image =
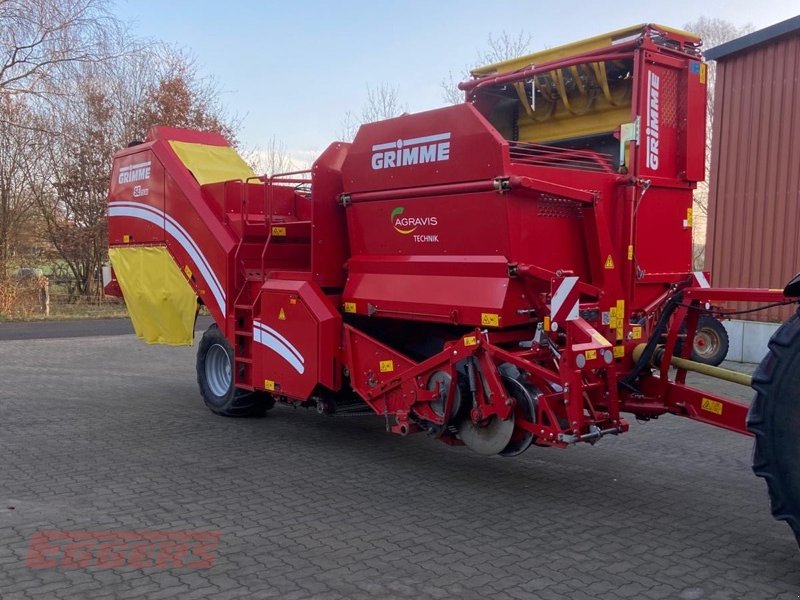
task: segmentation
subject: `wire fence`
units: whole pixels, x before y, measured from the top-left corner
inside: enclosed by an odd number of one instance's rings
[[[0,317],[7,319],[23,319],[57,317],[78,318],[85,317],[124,316],[126,312],[124,302],[119,298],[95,294],[78,294],[60,285],[51,285],[45,276],[21,279],[10,277],[0,280]]]

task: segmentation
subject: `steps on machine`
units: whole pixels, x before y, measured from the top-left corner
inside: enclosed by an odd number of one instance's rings
[[[261,287],[274,271],[311,272],[311,235],[312,231],[310,195],[295,192],[297,182],[289,181],[260,180],[260,183],[227,182],[208,190],[207,198],[213,203],[218,214],[238,241],[234,253],[229,285],[237,292],[230,324],[234,340],[234,383],[239,389],[254,390],[253,350],[254,338],[253,320],[257,310]]]

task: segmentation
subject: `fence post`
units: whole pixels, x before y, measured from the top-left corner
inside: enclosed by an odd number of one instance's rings
[[[41,276],[39,283],[39,294],[40,306],[41,310],[45,316],[50,316],[50,304],[49,283],[49,279],[45,276]]]

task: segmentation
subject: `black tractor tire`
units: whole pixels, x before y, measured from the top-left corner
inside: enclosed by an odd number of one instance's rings
[[[768,345],[769,351],[754,373],[752,386],[757,394],[748,412],[746,423],[747,429],[755,435],[753,462],[753,472],[767,481],[773,517],[788,522],[800,545],[800,312],[787,320],[773,335]]]
[[[198,348],[196,364],[197,379],[201,394],[206,405],[215,414],[232,417],[263,417],[267,411],[274,406],[275,400],[271,395],[265,392],[253,392],[235,388],[233,380],[234,353],[229,343],[216,324],[212,324],[203,335]]]

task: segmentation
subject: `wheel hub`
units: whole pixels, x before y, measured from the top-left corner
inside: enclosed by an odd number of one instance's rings
[[[713,355],[716,353],[720,343],[715,333],[707,329],[701,329],[695,334],[694,345],[695,353],[701,356],[708,356]]]
[[[231,363],[228,354],[223,346],[219,344],[214,344],[209,349],[206,355],[205,362],[205,371],[207,383],[210,390],[215,396],[222,397],[228,393],[232,384],[232,372]]]

